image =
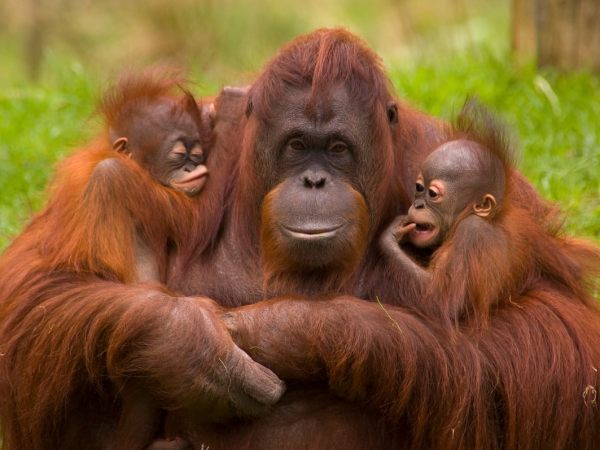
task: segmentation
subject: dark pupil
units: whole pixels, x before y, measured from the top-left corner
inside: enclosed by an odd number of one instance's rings
[[[437,195],[438,194],[434,191],[430,189],[429,192],[430,197],[435,198]]]
[[[418,183],[416,185],[416,191],[419,192],[423,192],[424,190],[424,186],[422,184]]]

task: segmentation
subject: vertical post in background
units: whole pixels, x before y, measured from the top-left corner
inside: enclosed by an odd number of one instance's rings
[[[44,15],[42,7],[41,0],[28,0],[29,12],[25,31],[24,54],[25,64],[28,77],[32,81],[36,81],[40,78],[43,55],[43,45],[45,22]]]
[[[511,11],[511,48],[514,62],[519,66],[535,59],[537,55],[537,42],[535,14],[535,0],[512,0]]]
[[[539,65],[555,67],[563,71],[584,70],[600,71],[600,0],[512,0],[512,45],[513,55],[517,63],[536,57]]]

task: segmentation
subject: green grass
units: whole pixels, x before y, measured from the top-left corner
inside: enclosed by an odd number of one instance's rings
[[[55,163],[71,149],[81,142],[88,133],[90,118],[95,98],[95,88],[90,75],[84,73],[75,65],[61,70],[57,82],[48,87],[20,84],[0,90],[0,248],[4,247],[12,236],[16,234],[31,215],[43,205],[44,197],[44,188],[54,169]]]
[[[515,69],[508,64],[508,54],[480,46],[475,50],[466,48],[459,55],[400,66],[398,61],[387,61],[390,75],[399,95],[424,111],[447,118],[459,109],[468,95],[477,95],[481,101],[500,113],[516,131],[522,148],[520,168],[547,199],[558,202],[566,214],[566,229],[571,234],[587,237],[600,241],[600,79],[585,74],[561,75],[550,72],[539,72],[530,67]],[[50,55],[44,85],[35,85],[22,81],[14,81],[0,89],[0,249],[4,248],[34,212],[40,209],[44,201],[44,190],[56,162],[97,130],[97,125],[93,116],[94,105],[104,80],[81,66]],[[217,89],[212,85],[207,89]]]

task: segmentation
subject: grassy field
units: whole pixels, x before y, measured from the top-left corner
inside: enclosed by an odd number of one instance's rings
[[[559,203],[566,215],[567,233],[600,240],[600,78],[585,74],[564,75],[537,71],[532,67],[512,68],[507,51],[483,44],[445,57],[413,60],[409,65],[401,65],[399,59],[385,59],[390,76],[399,96],[424,111],[446,118],[458,110],[468,95],[477,95],[481,101],[500,113],[514,129],[522,150],[520,168],[546,198]],[[50,54],[46,61],[47,74],[43,83],[33,84],[13,77],[0,88],[0,251],[16,235],[33,213],[41,208],[45,199],[44,190],[56,162],[79,145],[96,130],[98,125],[93,115],[94,105],[105,81],[97,72],[85,68],[74,59],[64,59],[59,55]],[[200,94],[213,92],[219,87],[213,82],[204,80],[197,74],[192,75],[204,87],[197,89]]]

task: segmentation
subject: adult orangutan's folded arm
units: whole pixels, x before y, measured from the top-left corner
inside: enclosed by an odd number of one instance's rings
[[[426,409],[428,402],[439,402],[438,394],[451,392],[449,371],[461,369],[451,362],[445,343],[448,337],[444,333],[402,309],[349,297],[341,297],[331,300],[319,301],[275,299],[231,310],[225,314],[224,319],[235,341],[257,361],[271,369],[284,379],[307,381],[327,380],[331,389],[343,398],[361,401],[384,409],[391,418],[399,418],[406,407],[419,395],[419,405]],[[431,386],[427,391],[418,387]]]
[[[130,425],[145,425],[142,414],[152,414],[153,408],[176,409],[211,421],[233,413],[252,414],[277,401],[285,387],[272,372],[256,363],[234,344],[220,319],[218,306],[208,298],[176,297],[153,285],[126,285],[100,280],[74,280],[72,275],[56,273],[35,278],[26,284],[30,289],[14,296],[15,302],[4,309],[0,366],[3,376],[1,390],[12,394],[3,396],[6,409],[19,414],[19,420],[3,423],[7,438],[4,442],[17,443],[24,430],[31,432],[22,440],[32,444],[26,448],[44,448],[44,442],[68,449],[78,438],[76,432],[55,432],[50,428],[53,420],[62,420],[75,428],[91,414],[88,410],[95,406],[91,393],[109,398],[133,396],[134,413],[121,415],[132,419]],[[114,436],[100,426],[91,438],[112,442]],[[81,421],[63,419],[67,414],[80,415]],[[24,448],[13,444],[8,448]]]

